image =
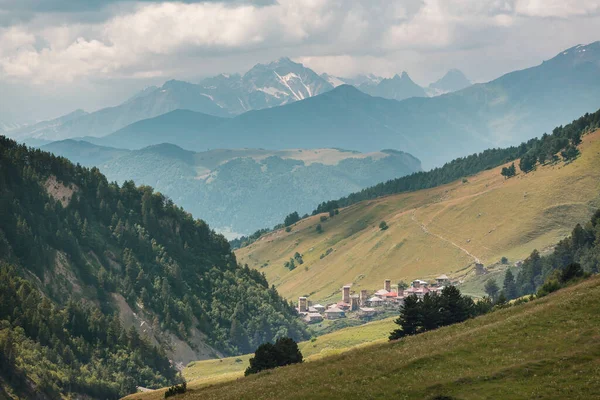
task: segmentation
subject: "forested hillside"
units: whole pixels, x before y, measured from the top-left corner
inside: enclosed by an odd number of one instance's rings
[[[74,165],[68,161],[0,137],[0,254],[1,272],[0,347],[3,366],[15,365],[1,370],[2,378],[19,393],[29,387],[55,398],[58,393],[84,393],[100,398],[113,398],[133,391],[136,386],[159,386],[173,381],[175,374],[167,358],[174,362],[186,360],[177,348],[188,348],[196,358],[201,352],[233,354],[248,352],[262,342],[285,336],[305,338],[305,328],[296,320],[294,308],[280,297],[260,273],[238,265],[225,238],[215,234],[204,221],[194,219],[170,200],[149,187],[137,187],[130,181],[121,186],[110,182],[97,170]],[[124,318],[130,314],[136,318],[133,322]]]

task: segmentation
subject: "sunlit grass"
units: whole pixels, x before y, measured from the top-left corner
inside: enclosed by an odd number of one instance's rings
[[[584,399],[599,398],[600,348],[600,277],[594,277],[576,286],[570,287],[533,302],[499,311],[462,323],[404,339],[394,343],[379,343],[331,357],[278,369],[246,378],[202,388],[192,388],[182,399],[375,399],[386,398],[405,399],[422,398],[427,399],[443,395],[458,399],[548,399],[557,398]],[[134,394],[133,398],[152,398]]]

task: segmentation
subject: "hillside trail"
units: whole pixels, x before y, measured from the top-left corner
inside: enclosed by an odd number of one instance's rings
[[[480,263],[480,259],[468,251],[468,250],[452,241],[452,240],[446,238],[438,234],[432,232],[427,229],[426,225],[420,222],[416,218],[416,213],[417,209],[413,209],[411,216],[412,221],[419,225],[422,230],[427,234],[435,237],[450,244],[460,250],[467,255],[476,263]]]

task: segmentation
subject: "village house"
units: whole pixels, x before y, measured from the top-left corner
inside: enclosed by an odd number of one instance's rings
[[[319,313],[323,313],[325,311],[326,307],[320,304],[317,304],[312,307],[313,308]]]
[[[383,305],[385,301],[381,298],[376,296],[372,296],[374,297],[369,298],[367,302],[367,305],[371,307],[379,307]]]
[[[417,279],[411,282],[411,286],[406,289],[402,289],[399,285],[391,285],[391,279],[384,279],[384,288],[379,290],[369,299],[367,289],[360,289],[360,295],[350,293],[351,285],[346,285],[342,287],[341,294],[341,301],[330,305],[326,307],[320,304],[313,305],[305,296],[299,297],[297,310],[305,322],[310,323],[320,322],[324,318],[330,320],[334,320],[346,317],[348,312],[355,312],[360,318],[368,318],[373,316],[382,311],[382,308],[395,309],[404,303],[404,299],[409,296],[414,295],[421,301],[427,293],[440,293],[446,285],[451,285],[450,278],[446,275],[440,275],[435,279],[436,283],[430,285],[428,281]]]
[[[441,275],[436,278],[436,282],[438,287],[442,286],[446,286],[450,284],[450,279],[447,275],[443,274],[444,275]]]
[[[325,311],[325,318],[331,320],[339,319],[345,317],[345,312],[337,307],[333,306],[335,307],[330,308]]]
[[[376,315],[377,314],[377,310],[373,308],[367,307],[362,307],[359,309],[359,313],[361,317],[372,317]]]
[[[323,321],[323,316],[319,313],[314,313],[310,312],[304,317],[304,321],[310,324],[311,323],[317,323]]]

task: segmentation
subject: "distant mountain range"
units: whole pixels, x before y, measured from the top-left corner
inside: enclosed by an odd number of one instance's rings
[[[537,66],[507,74],[489,83],[473,85],[459,91],[430,98],[422,97],[396,101],[370,96],[349,85],[343,85],[323,94],[278,107],[249,112],[225,121],[201,136],[197,149],[236,147],[265,148],[269,149],[339,147],[366,152],[386,148],[401,149],[421,159],[425,168],[440,165],[451,159],[493,147],[517,144],[561,124],[569,122],[586,111],[593,111],[600,107],[600,41],[586,46],[576,46]]]
[[[306,68],[285,58],[273,63],[255,67],[243,76],[221,76],[197,85],[174,81],[131,99],[121,106],[69,119],[58,126],[51,121],[38,130],[35,137],[45,138],[38,133],[52,131],[54,136],[75,135],[75,127],[95,120],[100,125],[121,125],[125,119],[136,119],[129,114],[117,124],[113,118],[101,118],[99,114],[121,113],[128,109],[137,109],[140,104],[155,104],[155,98],[165,91],[169,98],[181,98],[175,93],[190,93],[188,107],[178,107],[206,114],[202,115],[189,112],[165,113],[155,111],[159,116],[113,130],[106,128],[104,135],[94,135],[98,130],[80,130],[87,136],[103,136],[98,138],[85,138],[99,145],[135,149],[166,142],[196,151],[220,148],[260,148],[271,149],[340,147],[363,152],[377,151],[382,148],[401,149],[421,159],[425,168],[439,165],[453,158],[492,147],[515,144],[569,121],[586,111],[592,111],[600,107],[600,41],[586,46],[576,46],[535,67],[513,72],[487,83],[471,85],[459,90],[434,97],[413,97],[399,101],[369,96],[338,78],[327,75],[318,76]],[[348,81],[360,88],[382,96],[402,98],[402,90],[413,90],[412,95],[435,91],[439,93],[467,86],[469,81],[458,71],[453,70],[425,90],[416,86],[406,73],[391,79],[381,79],[375,76],[362,76]],[[224,104],[234,102],[223,94],[220,105],[216,105],[218,88],[228,86],[247,92],[254,87],[265,102],[241,103],[255,107],[266,107],[229,118],[214,116],[219,113],[202,111],[193,98],[205,100],[227,115]],[[265,92],[272,92],[274,96],[264,97]],[[278,88],[282,93],[264,88]],[[209,88],[214,94],[205,93]]]
[[[197,216],[206,220],[215,228],[231,236],[235,233],[248,234],[260,228],[281,223],[288,213],[295,210],[303,214],[311,211],[325,199],[340,197],[374,184],[421,170],[420,161],[406,153],[388,150],[366,154],[333,149],[290,150],[274,151],[258,149],[218,150],[196,153],[171,144],[160,144],[133,151],[95,145],[84,141],[66,140],[45,145],[43,149],[89,167],[96,166],[112,181],[121,182],[132,179],[138,184],[151,185]]]
[[[363,83],[357,86],[359,90],[372,96],[381,97],[388,99],[403,100],[412,97],[427,97],[427,94],[423,88],[412,81],[406,72],[402,72],[402,75],[396,75],[390,79],[382,79],[376,83],[372,81]]]
[[[456,69],[451,69],[441,78],[435,82],[431,83],[426,90],[427,94],[431,97],[447,93],[458,91],[464,89],[472,84],[467,78],[460,70]]]
[[[45,142],[85,136],[98,137],[107,135],[138,121],[155,117],[177,109],[184,109],[220,117],[231,117],[249,111],[275,107],[303,100],[326,92],[342,84],[352,84],[370,95],[399,100],[415,96],[427,96],[426,91],[411,80],[405,72],[390,79],[386,79],[372,75],[362,75],[351,79],[334,77],[324,74],[320,76],[310,69],[285,57],[267,64],[258,64],[243,75],[237,74],[223,74],[203,80],[197,84],[173,80],[167,82],[161,87],[151,86],[137,93],[122,104],[90,113],[79,110],[59,118],[24,127],[11,133],[11,137],[39,146]]]

